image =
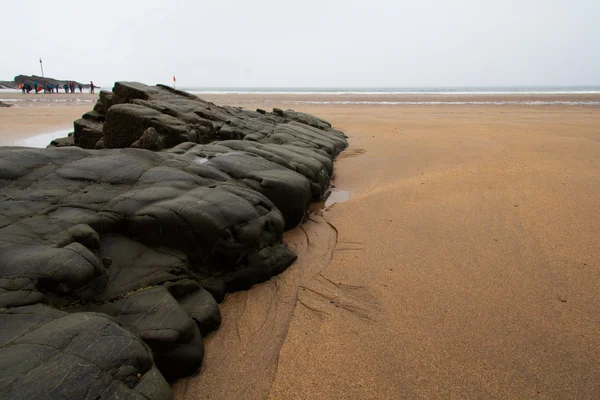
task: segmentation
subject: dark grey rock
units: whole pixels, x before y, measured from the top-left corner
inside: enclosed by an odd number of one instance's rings
[[[73,135],[69,134],[70,135],[66,137],[53,139],[48,146],[48,148],[59,147],[65,147],[74,146],[75,144]]]
[[[72,147],[63,149],[0,148],[0,226],[0,309],[44,303],[75,313],[86,311],[101,312],[112,316],[127,329],[140,335],[154,351],[157,365],[169,380],[193,373],[200,365],[203,352],[201,334],[216,328],[221,321],[216,301],[202,286],[206,285],[211,292],[220,286],[222,291],[245,289],[282,271],[295,259],[294,255],[280,243],[285,222],[281,213],[270,200],[236,179],[237,173],[227,174],[227,168],[218,169],[219,162],[206,163],[194,154],[156,153],[145,150],[129,149],[98,151]],[[282,167],[250,153],[242,153],[249,157],[248,168],[257,175]],[[279,187],[278,196],[298,197],[297,188],[288,183]],[[295,179],[309,183],[301,174],[282,169],[280,174],[295,174]]]
[[[302,222],[310,201],[324,198],[333,172],[333,158],[347,146],[346,137],[322,119],[290,110],[249,111],[234,107],[220,107],[170,87],[118,81],[112,92],[101,91],[96,107],[74,123],[75,133],[68,138],[53,141],[50,149],[0,148],[0,369],[0,397],[15,398],[171,398],[166,382],[195,373],[201,365],[204,350],[202,336],[218,328],[221,320],[218,304],[227,292],[246,289],[283,271],[296,257],[282,242],[283,231]],[[31,385],[31,371],[44,377],[42,385]],[[57,369],[60,362],[67,364],[86,359],[71,370]],[[85,366],[86,361],[99,359],[97,364]],[[30,330],[36,331],[35,341],[30,340]],[[66,391],[67,384],[73,385],[73,392]]]
[[[206,144],[216,140],[244,140],[262,143],[290,144],[305,148],[325,150],[330,157],[334,157],[347,146],[344,134],[331,128],[328,122],[316,117],[291,110],[274,109],[272,114],[263,110],[249,111],[234,107],[225,106],[221,107],[192,95],[163,85],[149,86],[134,82],[116,82],[112,92],[102,91],[93,112],[85,114],[83,118],[99,124],[103,133],[103,142],[77,144],[85,148],[120,148],[132,146],[157,150],[173,147],[181,143],[188,142]],[[153,133],[141,138],[148,128],[154,128],[159,138]],[[98,130],[98,124],[93,128],[95,140]]]
[[[154,127],[148,127],[144,132],[140,138],[133,143],[131,147],[140,148],[156,151],[158,150],[162,150],[166,147],[157,131]]]
[[[74,145],[85,148],[93,148],[102,137],[103,121],[103,117],[98,113],[95,114],[99,115],[93,119],[89,115],[95,115],[93,111],[85,114],[82,118],[74,122]]]
[[[113,106],[108,110],[103,132],[104,143],[107,148],[116,148],[129,147],[140,138],[146,129],[152,127],[165,136],[175,145],[188,140],[189,132],[186,125],[178,119],[162,113],[153,109],[136,104],[118,104]]]
[[[172,397],[171,389],[154,364],[151,351],[139,337],[118,325],[115,321],[103,314],[91,313],[71,314],[41,305],[0,310],[0,398],[13,399],[111,399],[116,398],[139,399],[167,399]]]

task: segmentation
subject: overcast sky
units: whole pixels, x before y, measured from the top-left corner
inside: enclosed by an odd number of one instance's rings
[[[416,87],[425,86],[600,85],[600,0],[363,0],[306,0],[296,1],[274,0],[203,1],[163,0],[104,0],[100,1],[66,0],[2,0],[2,61],[0,65],[0,80],[10,80],[18,73],[39,74],[39,56],[43,58],[45,75],[62,79],[74,79],[109,86],[116,80],[138,80],[149,84],[170,83],[174,73],[180,86],[247,87]]]

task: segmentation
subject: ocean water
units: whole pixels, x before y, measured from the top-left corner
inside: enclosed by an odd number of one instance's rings
[[[277,88],[261,87],[180,87],[181,90],[199,94],[283,94],[340,95],[349,94],[372,95],[407,94],[458,95],[472,95],[485,94],[489,95],[500,94],[600,94],[600,86],[587,85],[589,86],[512,86],[498,87],[494,86],[480,87],[386,87],[382,88],[370,87],[361,88],[353,87],[338,88],[282,87]]]
[[[267,99],[263,102],[294,105],[452,105],[515,105],[538,106],[555,105],[578,106],[600,106],[598,99],[551,99],[537,100],[524,97],[528,95],[600,95],[600,86],[513,86],[509,87],[436,87],[366,88],[267,88],[263,87],[249,88],[215,87],[197,87],[181,88],[199,96],[215,94],[249,95],[253,94],[262,95],[297,95],[293,98],[283,98],[275,100]],[[506,100],[483,98],[479,101],[476,97],[486,95],[511,95],[518,97]],[[403,99],[401,95],[435,95],[436,99],[429,100],[423,99],[416,101],[412,98]],[[376,96],[391,95],[397,96],[397,100],[378,100]],[[358,95],[361,99],[350,99],[342,97],[344,95]],[[331,96],[340,95],[340,100],[331,100]],[[311,99],[301,99],[302,95],[311,95]],[[318,100],[319,96],[329,96],[328,99]],[[469,99],[461,100],[461,96],[469,96]],[[251,100],[241,100],[240,104]],[[521,101],[518,96],[524,96]],[[448,100],[442,99],[447,96]]]
[[[207,95],[237,94],[242,95],[254,94],[261,95],[297,95],[292,98],[282,98],[274,100],[267,98],[263,102],[294,105],[378,105],[499,105],[551,106],[555,105],[578,106],[600,106],[599,98],[550,98],[538,99],[525,97],[529,95],[600,95],[600,86],[585,85],[581,86],[513,86],[497,87],[493,86],[481,87],[389,87],[382,88],[370,87],[359,88],[353,87],[338,88],[280,87],[183,87],[178,88],[200,96]],[[0,101],[20,107],[39,105],[50,105],[60,103],[83,104],[88,103],[92,104],[96,100],[84,99],[75,96],[68,98],[56,98],[51,95],[21,95],[19,90],[0,90]],[[402,95],[435,95],[436,99],[421,98],[417,100],[413,98],[402,98]],[[476,98],[485,95],[514,95],[509,99],[492,99],[488,97]],[[376,98],[385,95],[398,96],[391,100]],[[361,98],[350,99],[342,95],[355,95]],[[239,99],[240,105],[251,100]],[[341,96],[339,100],[331,100],[337,95]],[[320,100],[320,96],[330,96]],[[302,95],[311,96],[303,99]],[[461,99],[462,95],[469,98]]]
[[[532,101],[528,100],[516,101],[436,101],[350,101],[337,101],[287,100],[281,101],[268,101],[265,103],[301,104],[324,105],[527,105],[531,106],[550,105],[564,105],[575,106],[579,105],[594,106],[600,106],[600,101]]]

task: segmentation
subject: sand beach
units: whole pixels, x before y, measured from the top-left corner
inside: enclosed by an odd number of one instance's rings
[[[600,213],[600,95],[516,95],[405,97],[386,95],[377,96],[259,95],[212,94],[201,96],[216,103],[238,105],[248,108],[290,108],[322,117],[349,136],[350,147],[338,157],[333,184],[343,200],[311,214],[304,224],[285,233],[285,241],[300,257],[287,271],[246,291],[229,294],[221,305],[223,324],[205,340],[206,353],[201,372],[173,386],[176,399],[298,399],[567,398],[593,399],[600,393],[600,312]],[[10,108],[0,108],[0,145],[11,145],[30,136],[69,131],[73,121],[91,109],[96,95],[28,95],[1,93],[0,101],[28,98]]]

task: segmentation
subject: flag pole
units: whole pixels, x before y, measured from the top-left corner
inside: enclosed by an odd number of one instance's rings
[[[41,55],[39,59],[40,64],[42,79],[44,76],[44,74],[42,61],[41,57]]]

